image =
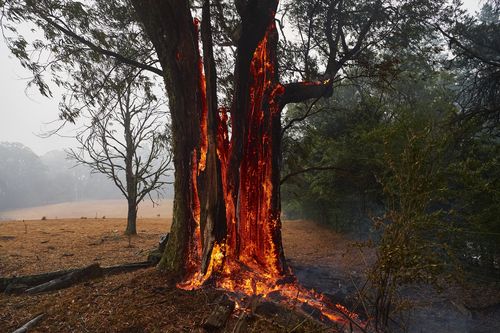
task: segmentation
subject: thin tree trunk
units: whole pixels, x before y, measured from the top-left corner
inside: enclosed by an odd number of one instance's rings
[[[127,227],[125,233],[127,235],[136,235],[137,233],[136,227],[137,211],[137,206],[135,202],[135,199],[134,201],[128,200],[128,208],[127,223]]]
[[[126,235],[137,235],[136,227],[137,207],[136,201],[137,199],[137,185],[136,176],[133,169],[133,162],[135,150],[132,132],[131,116],[129,106],[128,108],[129,103],[127,101],[125,109],[121,111],[125,113],[124,122],[124,131],[126,146],[125,165],[128,209]],[[129,94],[127,94],[128,99]]]

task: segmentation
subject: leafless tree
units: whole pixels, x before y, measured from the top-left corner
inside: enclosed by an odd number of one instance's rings
[[[94,96],[94,107],[88,107],[87,114],[88,121],[77,134],[78,148],[69,150],[67,156],[80,164],[89,166],[93,172],[97,172],[107,175],[114,183],[125,197],[128,203],[128,212],[127,227],[125,233],[131,235],[136,234],[136,222],[138,205],[147,195],[154,203],[153,194],[160,195],[162,189],[167,183],[167,171],[171,170],[171,156],[169,148],[170,133],[166,122],[167,116],[162,102],[157,100],[150,93],[148,85],[138,81],[137,76],[115,82],[104,88],[98,96]]]

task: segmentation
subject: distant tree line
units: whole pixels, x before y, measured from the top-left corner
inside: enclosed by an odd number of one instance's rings
[[[75,162],[67,159],[67,153],[61,150],[49,152],[41,156],[37,156],[32,150],[20,143],[0,142],[0,210],[5,210],[72,201],[111,199],[122,199],[122,194],[116,187],[112,181],[100,174],[91,174],[90,169],[84,166],[74,166]],[[166,188],[165,193],[167,197],[171,195],[171,188]]]

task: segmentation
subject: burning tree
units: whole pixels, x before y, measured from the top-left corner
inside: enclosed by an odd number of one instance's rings
[[[238,11],[241,17],[241,34],[238,39],[234,73],[234,92],[230,109],[220,109],[217,102],[216,74],[212,42],[210,1],[203,1],[201,28],[201,38],[203,45],[203,61],[198,50],[198,31],[188,4],[184,1],[150,2],[134,1],[134,6],[158,54],[162,67],[166,73],[165,78],[170,104],[175,161],[175,184],[174,219],[169,242],[160,267],[180,273],[184,278],[183,286],[187,288],[198,286],[208,281],[229,289],[242,289],[247,292],[262,293],[272,284],[288,275],[281,241],[280,202],[279,185],[280,181],[281,111],[286,104],[328,94],[331,89],[331,81],[299,83],[284,85],[278,82],[276,54],[278,38],[274,17],[279,1],[250,1],[239,4]],[[228,132],[228,117],[232,123]]]
[[[248,293],[267,293],[290,277],[282,252],[280,215],[281,113],[286,104],[329,96],[345,64],[354,60],[367,62],[373,48],[390,47],[389,36],[401,37],[401,32],[418,24],[441,7],[442,1],[410,3],[406,1],[342,1],[310,0],[284,3],[292,8],[292,18],[302,35],[302,46],[294,51],[305,68],[297,71],[303,82],[281,83],[277,64],[278,38],[277,13],[279,0],[196,1],[174,0],[140,0],[122,1],[95,1],[88,4],[72,1],[31,1],[11,0],[2,2],[6,17],[12,21],[29,20],[45,30],[47,38],[67,46],[62,49],[56,44],[39,44],[60,55],[64,64],[83,63],[78,70],[91,72],[87,52],[97,57],[100,63],[109,62],[111,70],[115,64],[132,66],[161,76],[164,80],[171,115],[175,176],[175,197],[171,234],[160,267],[176,273],[183,288],[194,288],[207,283]],[[220,68],[215,63],[222,43],[233,48],[232,74],[227,76],[231,82],[223,97],[229,101],[225,107],[219,103]],[[34,74],[35,82],[44,94],[48,88],[41,77],[42,67],[29,61],[25,39],[11,40],[11,49]],[[227,7],[234,8],[236,24],[232,28],[224,19]],[[224,39],[217,36],[221,31],[229,31]],[[62,115],[70,119],[73,113],[67,112]],[[421,20],[411,20],[416,14]]]
[[[175,189],[174,218],[170,239],[160,266],[180,274],[183,278],[182,286],[190,289],[209,282],[228,289],[256,293],[270,292],[270,287],[288,277],[281,239],[280,203],[281,113],[286,104],[330,95],[334,78],[345,62],[359,55],[370,30],[382,13],[382,2],[378,1],[373,5],[375,9],[369,20],[363,24],[350,47],[343,32],[340,20],[334,21],[332,16],[343,8],[341,2],[327,4],[330,16],[325,28],[331,33],[334,25],[338,25],[335,39],[329,39],[330,55],[322,80],[283,84],[278,81],[277,58],[278,34],[275,19],[278,1],[240,1],[235,4],[241,23],[236,41],[232,100],[229,109],[219,107],[217,97],[217,76],[213,48],[211,1],[205,0],[202,6],[201,28],[202,58],[198,46],[198,21],[194,20],[189,5],[183,1],[132,1],[137,14],[154,46],[165,74],[165,81],[169,97],[174,141],[175,169]]]

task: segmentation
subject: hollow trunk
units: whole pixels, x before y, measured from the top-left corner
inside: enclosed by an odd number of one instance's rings
[[[307,85],[305,94],[298,85],[291,86],[289,94],[278,81],[276,65],[276,52],[278,37],[274,21],[278,0],[250,0],[239,10],[242,23],[241,35],[238,42],[234,74],[234,89],[233,102],[229,110],[217,107],[216,70],[213,58],[209,0],[203,2],[201,31],[204,59],[200,58],[198,35],[198,21],[193,22],[188,2],[183,0],[133,0],[134,7],[154,46],[163,69],[171,114],[175,173],[175,188],[173,220],[170,237],[159,267],[176,272],[183,280],[182,287],[193,288],[211,282],[223,287],[245,286],[245,291],[256,292],[269,280],[275,281],[287,275],[281,239],[280,203],[281,111],[286,102],[309,97],[310,92],[316,94],[321,91],[317,84]],[[228,132],[229,116],[232,130]]]

